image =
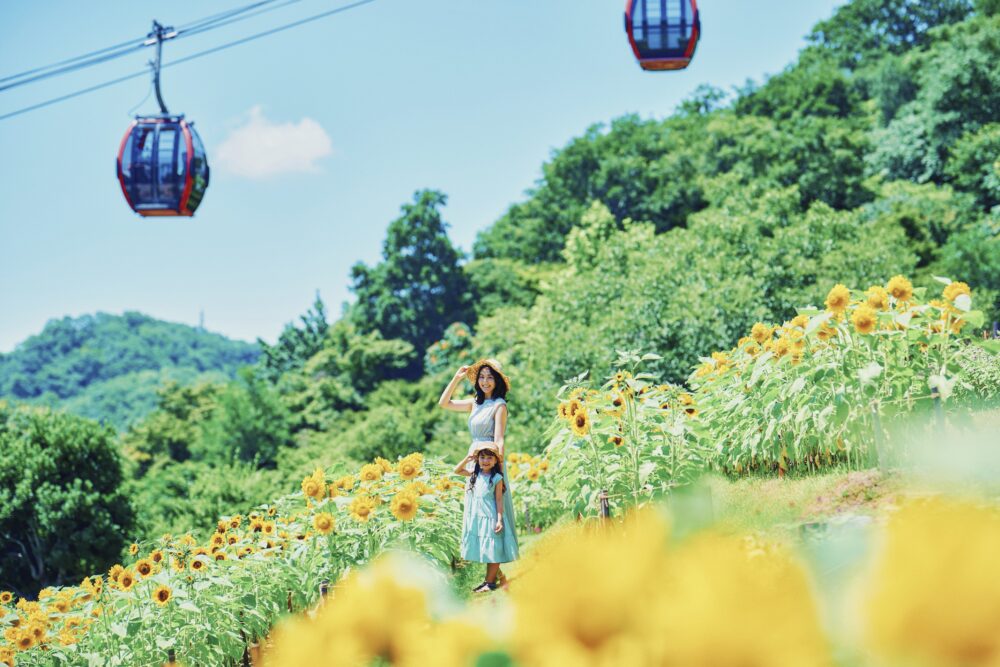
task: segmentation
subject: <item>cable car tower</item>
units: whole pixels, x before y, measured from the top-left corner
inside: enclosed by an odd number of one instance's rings
[[[176,36],[177,32],[154,21],[148,44],[156,44],[155,62],[150,63],[153,74],[153,86],[161,114],[146,116],[137,115],[122,139],[117,158],[117,176],[127,203],[135,212],[144,217],[155,216],[192,216],[201,202],[209,182],[209,168],[204,147],[192,123],[184,119],[184,115],[170,115],[162,96],[160,82],[162,47],[164,41]]]

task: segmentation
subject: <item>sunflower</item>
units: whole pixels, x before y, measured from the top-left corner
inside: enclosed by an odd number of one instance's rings
[[[376,481],[382,478],[383,472],[383,468],[379,465],[375,463],[367,464],[362,467],[359,473],[359,477],[362,482],[369,482]]]
[[[226,537],[224,534],[214,533],[209,543],[214,547],[220,547],[226,545]]]
[[[781,337],[775,341],[773,351],[775,357],[780,358],[789,353],[791,345],[791,341],[786,337]]]
[[[207,565],[207,561],[201,557],[197,557],[192,560],[190,565],[190,569],[196,572],[201,571],[205,569]]]
[[[318,479],[315,474],[305,477],[302,482],[301,486],[304,496],[313,498],[320,499],[325,495],[325,483],[321,475]]]
[[[872,286],[865,292],[866,298],[866,304],[871,308],[877,311],[887,310],[889,306],[889,293],[882,286]]]
[[[558,410],[558,414],[559,418],[564,419],[569,419],[569,402],[564,401],[559,403]]]
[[[875,310],[870,306],[865,303],[857,307],[851,317],[851,321],[856,331],[861,334],[870,334],[875,330],[877,322],[877,315]]]
[[[419,504],[417,497],[411,494],[402,492],[395,495],[391,503],[391,512],[399,521],[411,521],[416,515]]]
[[[228,559],[227,555],[224,551],[219,551],[214,554],[214,559],[217,561],[224,561]]]
[[[790,321],[789,325],[793,327],[798,327],[803,329],[807,326],[809,319],[807,315],[803,314],[799,314]]]
[[[172,597],[172,591],[167,585],[160,585],[153,591],[152,596],[155,603],[162,607],[168,603]]]
[[[232,545],[236,543],[238,541],[238,537],[235,535],[229,535],[227,538],[227,543],[228,545]]]
[[[398,469],[401,479],[408,480],[415,478],[420,472],[420,464],[412,455],[404,458],[398,463]]]
[[[536,467],[531,467],[526,474],[526,477],[531,481],[536,481],[540,478],[541,473],[540,469]]]
[[[2,591],[0,594],[0,603],[5,605],[10,603],[13,599],[13,594],[8,591]]]
[[[622,436],[618,435],[615,435],[608,438],[609,443],[613,444],[614,446],[619,447],[624,444],[624,440]]]
[[[157,549],[152,552],[149,557],[154,563],[159,563],[163,561],[164,555],[161,550]]]
[[[229,523],[229,527],[234,530],[239,528],[242,522],[242,518],[239,514],[230,519]]]
[[[373,499],[367,496],[357,496],[352,501],[349,508],[352,518],[360,522],[367,522],[375,508],[375,503]]]
[[[326,512],[320,512],[315,515],[313,519],[313,527],[320,533],[326,535],[332,533],[335,527],[335,520],[333,516]]]
[[[825,301],[828,310],[838,315],[842,314],[847,308],[850,302],[850,292],[847,287],[842,284],[836,284],[829,292]]]
[[[911,282],[901,275],[897,275],[890,279],[887,285],[887,292],[898,302],[907,302],[911,300],[913,296],[913,286]]]
[[[274,521],[265,521],[263,524],[262,531],[264,535],[274,535],[276,528]]]
[[[679,396],[681,403],[685,406],[684,410],[687,415],[692,417],[697,415],[697,410],[694,406],[694,399],[689,393],[682,393]]]
[[[149,559],[140,559],[135,565],[135,571],[141,576],[145,578],[154,572],[154,563]]]
[[[771,338],[772,333],[772,329],[766,325],[760,322],[756,322],[751,329],[751,337],[757,344],[762,344]]]
[[[964,282],[953,282],[944,287],[943,294],[944,298],[953,303],[957,297],[961,295],[965,295],[971,297],[971,291],[969,286]]]
[[[135,575],[128,569],[123,569],[117,580],[118,587],[123,591],[129,591],[136,583]]]
[[[579,411],[583,409],[581,401],[576,398],[572,398],[568,403],[567,411],[570,419],[572,419]]]
[[[392,463],[386,459],[382,457],[376,457],[374,460],[374,464],[378,465],[382,470],[385,473],[391,472],[393,468]]]
[[[109,569],[108,574],[109,579],[116,582],[121,574],[124,570],[123,566],[119,564],[115,564]]]
[[[421,480],[415,480],[403,488],[401,492],[411,494],[417,496],[417,497],[434,493],[433,492],[433,488],[425,482]]]
[[[187,565],[183,559],[178,557],[172,557],[170,563],[173,570],[178,573],[182,572],[186,569]]]
[[[17,637],[14,643],[19,651],[26,651],[35,645],[34,637],[30,632],[22,631]]]
[[[589,432],[590,422],[587,411],[584,409],[580,409],[573,415],[571,424],[573,432],[580,437],[584,436]]]
[[[139,545],[136,543],[134,543],[130,545],[129,550],[130,555],[134,556],[138,554],[139,549]]]

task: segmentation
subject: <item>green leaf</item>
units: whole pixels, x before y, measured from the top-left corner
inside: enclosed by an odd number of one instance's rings
[[[805,335],[808,335],[819,328],[833,316],[832,312],[828,311],[810,318],[805,331]]]
[[[972,327],[977,328],[982,327],[985,321],[984,313],[980,310],[970,310],[965,314],[964,318]]]

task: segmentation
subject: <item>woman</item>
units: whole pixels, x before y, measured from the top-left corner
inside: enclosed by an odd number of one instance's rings
[[[502,371],[499,362],[494,359],[483,359],[470,366],[461,366],[440,397],[439,404],[444,409],[470,413],[468,421],[472,439],[467,456],[456,469],[457,474],[471,475],[476,469],[475,455],[482,450],[492,450],[496,456],[502,484],[496,484],[497,489],[502,486],[502,506],[497,504],[496,511],[502,518],[498,525],[497,536],[501,538],[503,547],[501,556],[492,556],[498,560],[487,564],[486,580],[476,591],[492,590],[505,583],[505,578],[500,569],[500,563],[512,561],[518,557],[517,537],[514,522],[514,513],[509,483],[503,463],[504,455],[504,439],[507,417],[506,395],[511,381]],[[463,558],[470,560],[480,560],[483,554],[467,537],[473,517],[470,516],[476,500],[471,492],[467,491],[465,512],[463,518]],[[452,395],[463,377],[467,379],[475,386],[475,398],[453,400]]]

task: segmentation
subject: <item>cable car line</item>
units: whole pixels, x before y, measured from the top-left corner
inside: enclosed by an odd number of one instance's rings
[[[59,61],[46,66],[34,68],[17,74],[0,77],[0,83],[29,76],[33,74],[65,65],[106,53],[106,52],[138,44],[142,44],[146,37],[134,39],[88,53]]]
[[[0,78],[0,92],[55,76],[66,74],[115,59],[156,44],[156,39],[150,39],[151,35],[147,36],[54,63],[47,66],[35,68],[21,73]],[[258,0],[257,2],[191,22],[163,36],[164,40],[198,34],[234,23],[282,7],[301,1],[302,0],[286,0],[272,7],[268,7],[279,0]]]
[[[258,33],[162,64],[162,69],[174,66],[270,35],[317,20],[341,13],[375,2],[377,0],[359,0],[355,2],[345,5],[287,24]],[[0,121],[4,120],[114,85],[149,74],[148,70],[142,70],[108,81],[85,88],[0,115]]]
[[[132,53],[140,50],[146,47],[145,42],[141,42],[110,53],[79,62],[73,63],[60,68],[40,73],[30,77],[21,79],[4,85],[0,85],[0,92],[55,76],[68,73],[115,59]]]
[[[272,4],[278,0],[263,0],[241,10],[238,15],[225,19],[221,18],[208,24],[200,24],[187,26],[183,26],[177,30],[180,36],[189,36],[199,34],[214,29],[219,28],[275,10],[287,6],[303,1],[301,0],[285,0],[276,5]],[[251,13],[245,13],[252,9],[257,9]],[[271,5],[267,6],[260,7],[263,5]],[[230,12],[231,15],[236,12]]]

